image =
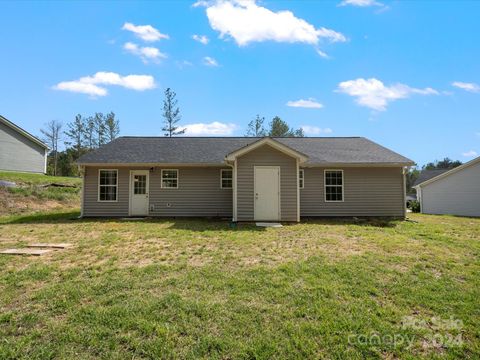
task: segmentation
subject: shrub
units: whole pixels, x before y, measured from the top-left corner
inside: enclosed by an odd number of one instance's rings
[[[410,202],[410,207],[413,213],[419,213],[420,211],[420,202],[418,200],[414,200]]]

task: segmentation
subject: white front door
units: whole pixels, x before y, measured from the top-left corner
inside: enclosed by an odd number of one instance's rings
[[[130,173],[130,215],[137,216],[141,216],[148,215],[149,205],[149,170],[131,170]]]
[[[276,166],[255,166],[254,171],[254,175],[255,179],[254,184],[254,220],[272,221],[276,221],[280,220],[280,168]]]

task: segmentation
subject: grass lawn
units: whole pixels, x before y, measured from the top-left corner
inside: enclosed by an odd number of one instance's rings
[[[159,220],[137,221],[105,220],[71,220],[78,212],[0,217],[0,248],[17,247],[33,242],[72,242],[76,247],[35,258],[28,257],[0,256],[0,359],[145,358],[243,358],[247,359],[298,358],[354,359],[371,358],[391,359],[402,358],[480,358],[480,219],[440,216],[410,215],[415,222],[354,222],[338,220],[321,220],[263,230],[250,225],[242,225],[232,230],[227,222],[195,220]]]

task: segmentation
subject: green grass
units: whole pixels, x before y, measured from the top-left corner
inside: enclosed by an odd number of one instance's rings
[[[65,177],[51,176],[42,174],[30,173],[15,172],[9,171],[0,171],[0,180],[12,181],[20,184],[29,185],[41,185],[53,183],[58,183],[63,184],[81,186],[81,179],[74,177]]]
[[[12,181],[16,183],[17,187],[0,188],[0,215],[22,213],[31,213],[39,210],[51,208],[67,208],[78,207],[80,202],[81,182],[81,178],[65,177],[57,177],[40,174],[13,172],[0,171],[0,180]],[[53,184],[51,183],[72,186],[74,187],[65,187],[43,186]],[[47,205],[46,201],[51,201]]]
[[[439,216],[413,215],[414,222],[322,220],[263,230],[247,224],[231,229],[228,223],[202,220],[158,220],[136,221],[76,219],[77,212],[59,212],[0,218],[0,248],[24,246],[31,242],[72,242],[76,247],[36,258],[0,256],[0,359],[95,358],[195,358],[242,359],[301,358],[352,359],[375,358],[384,359],[405,358],[444,359],[480,357],[480,219]],[[458,328],[442,325],[449,319],[462,321]],[[461,344],[438,342],[449,336],[461,340]],[[415,322],[416,326],[405,326],[405,319]],[[410,339],[412,344],[400,343],[399,339]],[[397,343],[389,341],[395,336]]]

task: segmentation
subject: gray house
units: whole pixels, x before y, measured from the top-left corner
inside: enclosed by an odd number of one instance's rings
[[[480,156],[478,158],[450,170],[439,170],[435,176],[430,176],[432,173],[425,174],[418,179],[414,187],[417,191],[417,196],[419,200],[422,213],[433,214],[448,214],[466,216],[480,216]]]
[[[48,146],[37,138],[13,123],[4,117],[0,115],[0,170],[40,173],[46,173]]]
[[[82,216],[122,216],[207,217],[226,217],[238,221],[299,221],[301,217],[328,216],[374,216],[405,217],[405,184],[404,175],[406,167],[413,165],[412,161],[365,138],[358,137],[342,138],[259,138],[237,137],[212,138],[178,137],[174,138],[158,137],[121,137],[95,151],[82,156],[78,162],[83,174]]]

